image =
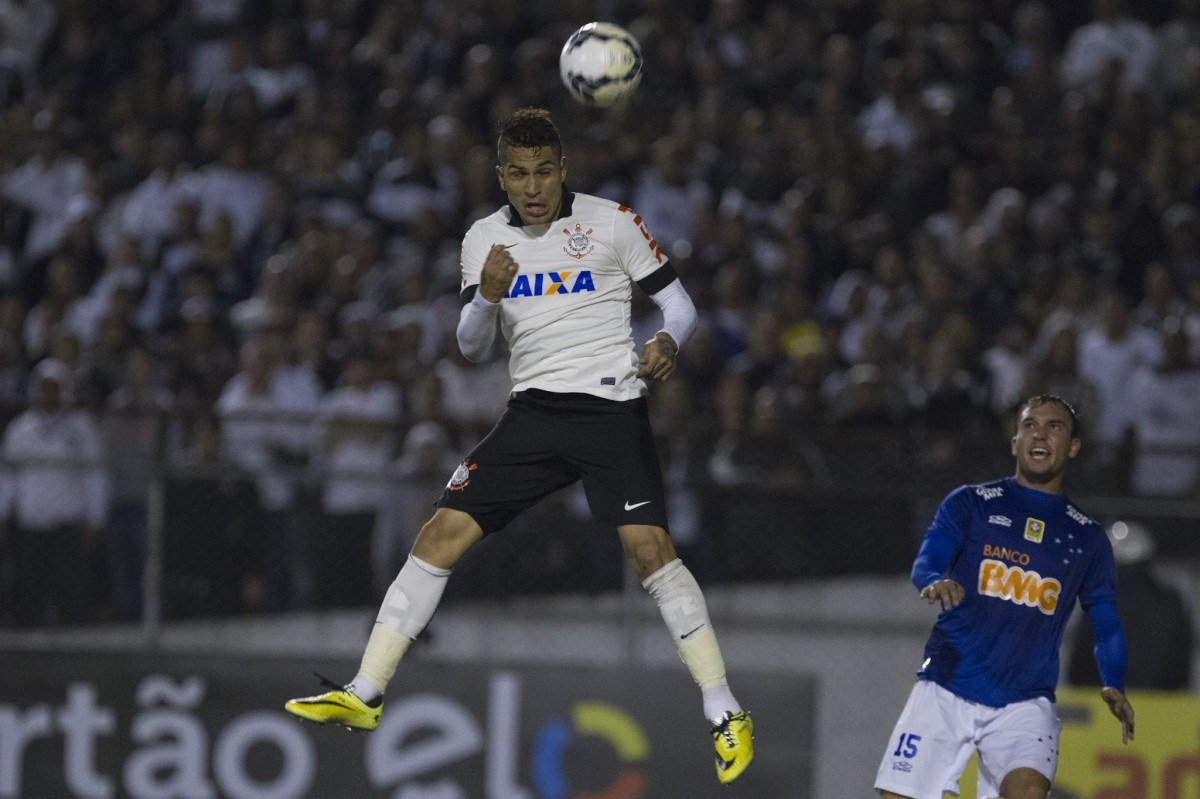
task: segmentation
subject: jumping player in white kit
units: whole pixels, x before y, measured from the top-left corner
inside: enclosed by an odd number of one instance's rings
[[[752,760],[752,724],[727,685],[724,665],[700,587],[676,554],[667,530],[664,487],[647,415],[645,378],[664,381],[674,373],[676,354],[696,325],[695,306],[640,217],[623,205],[565,189],[566,163],[559,133],[544,109],[520,109],[504,120],[499,135],[497,177],[510,202],[469,229],[462,243],[462,310],[457,330],[459,347],[469,360],[483,359],[493,342],[497,320],[510,351],[511,393],[506,413],[457,468],[384,599],[356,678],[349,684],[317,696],[290,700],[285,709],[310,721],[370,730],[379,724],[383,694],[408,646],[431,620],[453,566],[470,547],[554,491],[580,480],[594,517],[615,527],[630,565],[658,605],[682,659],[702,691],[703,708],[714,741],[718,779],[725,784],[737,778]],[[663,313],[663,328],[637,350],[630,329],[633,285],[650,296]]]
[[[942,609],[928,641],[917,681],[889,741],[874,784],[883,799],[941,799],[943,792],[957,793],[957,783],[972,754],[978,752],[978,796],[982,799],[1046,799],[1057,767],[1060,722],[1053,705],[1058,677],[1058,653],[1069,616],[1077,598],[1095,630],[1095,655],[1104,686],[1100,693],[1121,724],[1123,742],[1134,738],[1134,711],[1124,694],[1125,640],[1116,612],[1114,558],[1105,530],[1061,493],[1065,467],[1081,448],[1076,414],[1068,403],[1055,395],[1038,395],[1022,403],[1011,448],[1016,461],[1015,476],[980,485],[961,486],[942,501],[912,567],[912,582],[929,603],[941,602]]]

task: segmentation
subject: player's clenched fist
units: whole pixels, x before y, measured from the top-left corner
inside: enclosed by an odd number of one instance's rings
[[[479,292],[489,301],[494,303],[499,301],[507,292],[518,271],[519,266],[507,249],[512,245],[493,244],[489,251],[482,266]]]

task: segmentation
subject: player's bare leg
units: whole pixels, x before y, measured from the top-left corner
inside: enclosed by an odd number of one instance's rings
[[[412,554],[424,561],[439,568],[451,569],[466,552],[483,537],[482,530],[470,515],[461,511],[447,508],[439,508],[434,515],[422,528],[412,548]]]
[[[469,515],[460,511],[441,508],[422,528],[406,563],[386,593],[363,655],[358,674],[349,685],[339,688],[336,684],[329,686],[334,689],[324,694],[291,700],[284,707],[290,712],[313,722],[338,724],[355,729],[372,730],[379,724],[383,695],[400,661],[413,641],[427,626],[440,601],[452,567],[470,547],[482,538],[482,531]]]
[[[1032,768],[1023,767],[1015,769],[1007,774],[1001,782],[1000,790],[1002,799],[1047,799],[1052,783],[1043,774]]]
[[[751,720],[737,702],[727,684],[724,664],[701,589],[690,572],[678,558],[670,538],[663,528],[647,525],[622,525],[618,531],[628,561],[646,589],[655,600],[683,661],[702,691],[705,715],[709,719],[717,753],[716,765],[719,780],[724,783],[731,782],[745,770],[753,757]]]
[[[663,528],[650,525],[622,525],[617,528],[626,558],[640,581],[644,580],[677,557],[673,542]]]

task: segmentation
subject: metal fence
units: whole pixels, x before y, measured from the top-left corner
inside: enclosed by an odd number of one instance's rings
[[[411,428],[376,423],[366,437],[385,448],[379,467],[354,466],[354,461],[271,449],[264,458],[231,457],[246,441],[228,441],[229,421],[182,430],[169,415],[102,415],[96,422],[103,443],[101,460],[45,456],[4,463],[10,512],[0,537],[0,627],[12,628],[121,622],[140,623],[149,631],[170,620],[377,605],[462,452],[433,436],[414,445]],[[843,430],[835,427],[813,434],[787,433],[737,459],[720,440],[693,440],[682,464],[671,441],[662,441],[674,539],[701,583],[802,580],[843,575],[906,575],[923,532],[941,498],[957,485],[1002,477],[1013,469],[1004,436],[931,435],[915,429]],[[553,495],[471,550],[457,568],[445,601],[537,594],[593,593],[621,589],[628,575],[615,533],[592,520],[578,487]],[[1084,509],[1105,520],[1123,516],[1147,520],[1167,556],[1195,557],[1200,506],[1195,498],[1146,498],[1108,489],[1114,479],[1106,465],[1084,457],[1072,473],[1071,495]],[[63,523],[46,530],[23,521],[18,505],[37,497],[39,475],[80,480],[99,471],[104,477],[107,512],[101,525]],[[273,415],[239,422],[319,426],[310,418]]]

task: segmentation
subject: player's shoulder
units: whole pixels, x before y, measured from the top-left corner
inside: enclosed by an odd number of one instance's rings
[[[508,205],[504,205],[493,212],[474,221],[469,227],[463,239],[473,238],[482,235],[492,235],[496,230],[510,227],[510,209]]]
[[[1072,501],[1067,497],[1064,496],[1064,514],[1077,525],[1088,532],[1097,532],[1103,536],[1104,534],[1104,528],[1102,524],[1094,518],[1082,510]]]
[[[567,218],[573,223],[593,228],[599,232],[610,231],[612,235],[621,235],[627,226],[634,229],[635,213],[621,203],[598,196],[579,193],[574,193]],[[622,217],[630,221],[622,225]]]
[[[979,502],[989,502],[1002,499],[1012,491],[1007,477],[983,483],[961,485],[947,497],[960,501]]]
[[[621,204],[612,200],[594,195],[577,192],[572,192],[571,215],[594,213],[601,212],[618,213],[630,210]]]

